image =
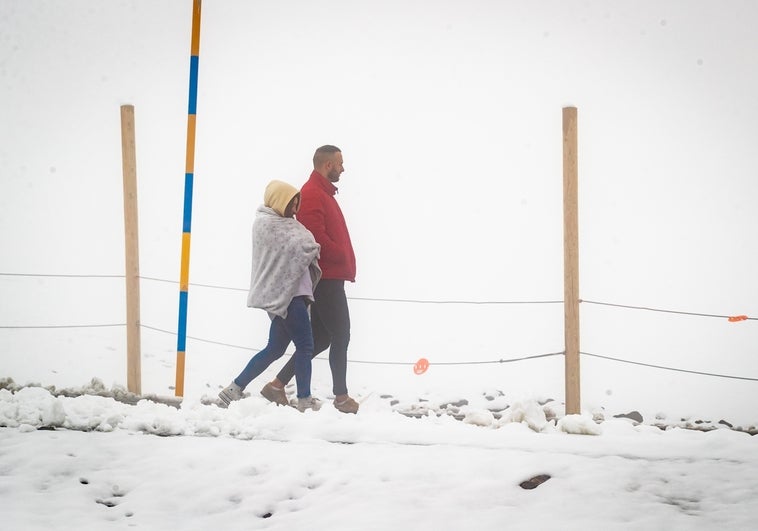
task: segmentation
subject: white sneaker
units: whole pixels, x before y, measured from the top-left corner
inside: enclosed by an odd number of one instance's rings
[[[223,407],[228,407],[231,402],[234,401],[239,400],[243,397],[242,388],[235,383],[233,382],[222,390],[218,395]]]
[[[304,412],[306,409],[310,409],[314,411],[318,411],[321,407],[322,404],[321,401],[311,396],[303,398],[298,398],[297,403],[297,408],[300,412]]]

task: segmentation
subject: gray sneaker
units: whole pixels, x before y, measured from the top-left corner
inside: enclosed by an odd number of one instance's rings
[[[221,402],[222,407],[228,407],[232,401],[240,400],[243,396],[242,389],[236,383],[232,382],[219,393],[219,398]]]
[[[274,387],[269,381],[261,390],[261,395],[271,402],[273,402],[278,405],[289,406],[289,401],[285,391],[283,388],[281,389]]]
[[[304,412],[306,409],[310,409],[314,411],[318,411],[321,407],[321,401],[311,396],[303,398],[297,398],[297,408],[300,412]]]

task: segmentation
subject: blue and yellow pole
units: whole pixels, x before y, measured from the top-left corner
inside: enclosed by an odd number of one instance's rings
[[[197,95],[199,64],[199,51],[201,8],[201,0],[193,0],[189,92],[187,131],[185,183],[181,261],[178,330],[175,396],[184,396],[184,386],[186,342],[188,296],[190,244],[195,144]]]

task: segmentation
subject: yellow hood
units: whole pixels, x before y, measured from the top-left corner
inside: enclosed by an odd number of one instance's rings
[[[264,193],[264,205],[276,211],[279,215],[283,216],[287,207],[290,202],[299,192],[296,188],[289,184],[282,181],[272,180],[267,186]]]

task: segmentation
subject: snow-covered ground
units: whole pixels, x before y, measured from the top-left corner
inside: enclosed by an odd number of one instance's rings
[[[380,397],[367,396],[358,415],[343,415],[327,404],[320,411],[301,414],[293,408],[278,407],[255,395],[234,404],[227,410],[195,401],[176,407],[144,400],[132,406],[108,396],[53,396],[47,389],[28,387],[0,394],[0,450],[0,489],[4,529],[209,529],[452,530],[476,528],[489,530],[754,529],[758,508],[758,438],[726,428],[706,432],[673,428],[665,430],[616,418],[597,423],[589,416],[566,416],[547,422],[543,407],[536,403],[512,404],[497,421],[487,409],[463,407],[465,420],[432,414],[413,419],[399,413]],[[535,488],[525,489],[520,484],[538,476],[550,476]],[[96,382],[88,391],[114,395]]]

